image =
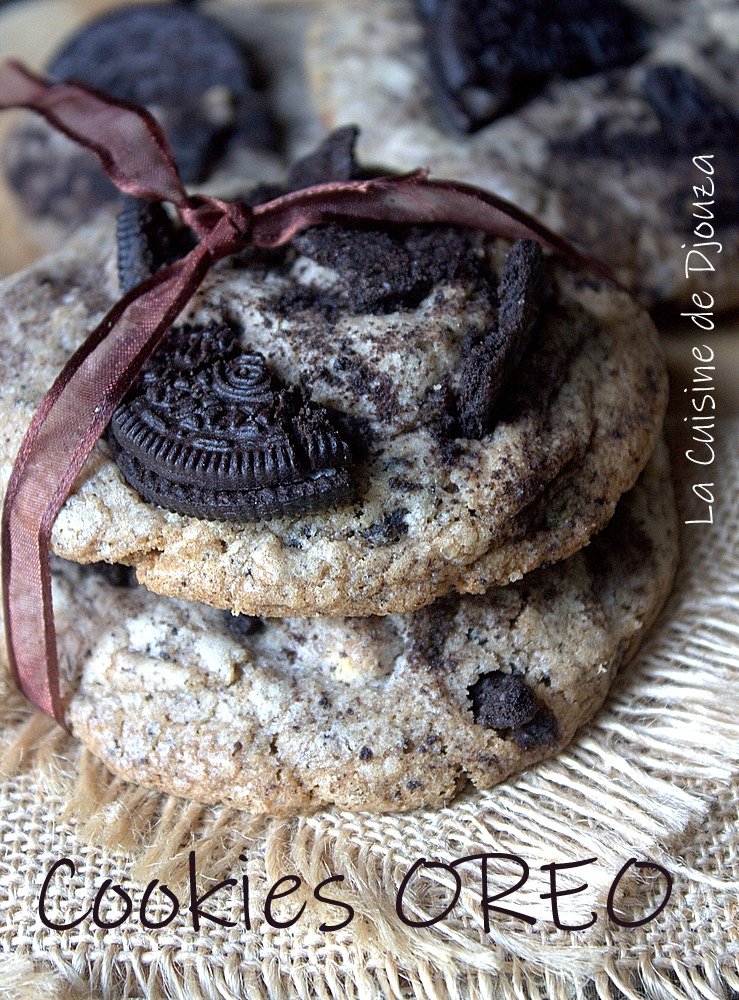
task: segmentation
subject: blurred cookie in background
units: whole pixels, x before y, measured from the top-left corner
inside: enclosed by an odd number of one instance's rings
[[[0,11],[0,57],[12,55],[56,79],[77,79],[122,99],[146,105],[160,121],[171,142],[183,179],[201,191],[230,198],[235,179],[273,183],[284,177],[282,150],[312,145],[321,128],[305,123],[307,104],[300,57],[307,20],[307,7],[264,0],[258,3],[161,3],[127,4],[86,2],[55,4],[28,0],[15,5],[13,18]],[[92,157],[49,128],[39,117],[21,114],[0,133],[0,160],[3,168],[0,201],[6,223],[0,245],[0,276],[30,263],[38,254],[59,246],[69,231],[90,219],[101,207],[117,205],[118,196]]]
[[[184,183],[203,183],[217,164],[237,146],[266,151],[276,146],[277,137],[262,95],[257,91],[255,70],[237,42],[217,22],[182,4],[147,4],[114,11],[96,19],[74,34],[47,64],[45,73],[54,80],[82,82],[115,98],[147,107],[161,124],[169,140]],[[55,143],[51,128],[35,117],[8,137],[4,160],[7,179],[30,216],[52,219],[65,226],[88,220],[99,206],[117,196],[94,159],[84,153],[72,153],[67,143]]]
[[[401,171],[427,165],[435,176],[456,178],[490,188],[530,212],[609,266],[646,303],[689,302],[692,292],[708,287],[719,309],[739,305],[736,256],[739,239],[739,169],[736,152],[739,129],[739,9],[720,0],[703,3],[586,3],[576,0],[510,2],[506,0],[375,0],[332,0],[320,5],[308,49],[309,75],[317,107],[329,128],[352,121],[361,127],[360,151]],[[685,247],[700,220],[710,223],[700,231],[721,243],[723,256],[714,273],[685,274]],[[692,158],[708,154],[715,174],[715,194],[701,193],[705,174],[694,165]],[[698,221],[692,217],[695,201],[711,202]]]

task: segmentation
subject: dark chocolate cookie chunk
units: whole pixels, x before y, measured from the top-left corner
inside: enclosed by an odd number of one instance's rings
[[[336,129],[320,143],[314,151],[295,162],[288,173],[287,190],[292,191],[312,185],[337,181],[347,181],[357,178],[362,172],[355,156],[355,150],[359,129],[355,126],[350,125]]]
[[[358,129],[351,125],[335,129],[311,152],[300,158],[291,166],[285,184],[261,183],[249,188],[240,195],[240,199],[252,207],[283,195],[312,185],[340,181],[356,179],[367,174],[355,159],[355,147],[358,136]]]
[[[293,243],[302,254],[341,274],[340,305],[355,312],[380,313],[415,307],[425,298],[436,284],[466,274],[477,274],[480,270],[479,259],[474,249],[474,238],[464,231],[442,228],[406,227],[393,231],[327,225],[309,229],[295,237]]]
[[[121,290],[126,292],[163,267],[171,263],[189,251],[195,244],[195,237],[187,228],[175,225],[161,204],[146,201],[129,196],[123,196],[121,207],[116,223],[118,278]]]
[[[554,746],[558,738],[558,729],[555,717],[549,708],[537,698],[519,674],[507,674],[500,671],[492,671],[481,676],[469,689],[469,695],[472,702],[472,712],[476,723],[486,728],[496,730],[501,736],[514,738],[522,749],[528,750],[543,746]]]
[[[473,715],[476,723],[486,728],[499,729],[511,729],[531,721],[536,713],[537,705],[533,694],[519,675],[494,671],[482,675],[469,689]]]
[[[419,1],[420,10],[427,20],[427,38],[431,65],[441,105],[455,126],[465,131],[474,131],[525,102],[554,77],[580,77],[635,60],[643,53],[648,35],[644,24],[633,11],[615,0],[473,0],[439,0],[433,3]]]
[[[471,349],[462,367],[458,406],[461,434],[468,438],[479,438],[489,431],[498,400],[507,380],[520,364],[531,337],[546,291],[546,262],[540,246],[533,241],[518,241],[507,254],[498,291],[500,303],[497,326],[478,344]]]
[[[200,330],[184,327],[171,333],[127,400],[116,411],[110,424],[110,443],[122,474],[145,499],[178,513],[219,520],[252,520],[292,513],[301,513],[345,501],[352,495],[350,451],[323,408],[304,403],[299,392],[279,386],[268,371],[262,354],[242,352],[232,331],[227,326]]]

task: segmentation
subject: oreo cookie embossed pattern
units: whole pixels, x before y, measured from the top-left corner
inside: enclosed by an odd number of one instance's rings
[[[304,404],[299,392],[275,385],[261,354],[241,351],[233,332],[226,325],[202,330],[184,327],[171,332],[143,374],[133,394],[116,410],[110,425],[109,438],[119,467],[128,480],[145,499],[181,514],[223,520],[248,520],[290,513],[301,513],[348,499],[352,495],[349,448],[332,425],[326,409]]]
[[[117,258],[119,284],[122,292],[127,292],[148,277],[185,254],[194,246],[194,235],[185,226],[176,226],[160,203],[146,201],[129,196],[122,196],[122,206],[116,220]]]

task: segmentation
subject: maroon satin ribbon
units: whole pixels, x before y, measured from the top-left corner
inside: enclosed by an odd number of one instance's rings
[[[182,220],[196,232],[199,242],[187,256],[133,288],[111,310],[70,359],[42,401],[21,443],[6,491],[2,522],[2,581],[8,654],[18,685],[33,704],[64,725],[51,590],[49,547],[53,523],[94,445],[149,356],[200,285],[213,263],[250,245],[275,248],[303,229],[321,223],[377,222],[394,224],[441,223],[478,229],[511,239],[533,238],[578,265],[607,272],[522,211],[484,190],[455,182],[429,180],[423,171],[400,177],[317,185],[272,200],[253,209],[243,204],[187,194],[181,182],[167,140],[157,123],[145,110],[113,100],[82,85],[49,82],[13,62],[0,64],[0,109],[24,107],[39,113],[54,127],[97,155],[107,175],[120,190],[141,198],[173,202]]]

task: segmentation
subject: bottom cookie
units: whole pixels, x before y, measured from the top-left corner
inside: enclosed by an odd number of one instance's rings
[[[110,573],[59,561],[55,565],[54,594],[69,725],[76,736],[115,773],[143,785],[206,802],[230,803],[249,812],[296,813],[332,805],[354,810],[393,811],[446,803],[464,787],[489,788],[513,773],[561,750],[601,705],[618,667],[634,652],[669,591],[677,555],[677,527],[666,450],[661,444],[637,484],[621,501],[611,524],[585,549],[561,563],[532,572],[521,581],[477,597],[449,597],[413,614],[361,619],[259,619],[236,617],[200,604],[159,597],[140,587],[119,586]]]

